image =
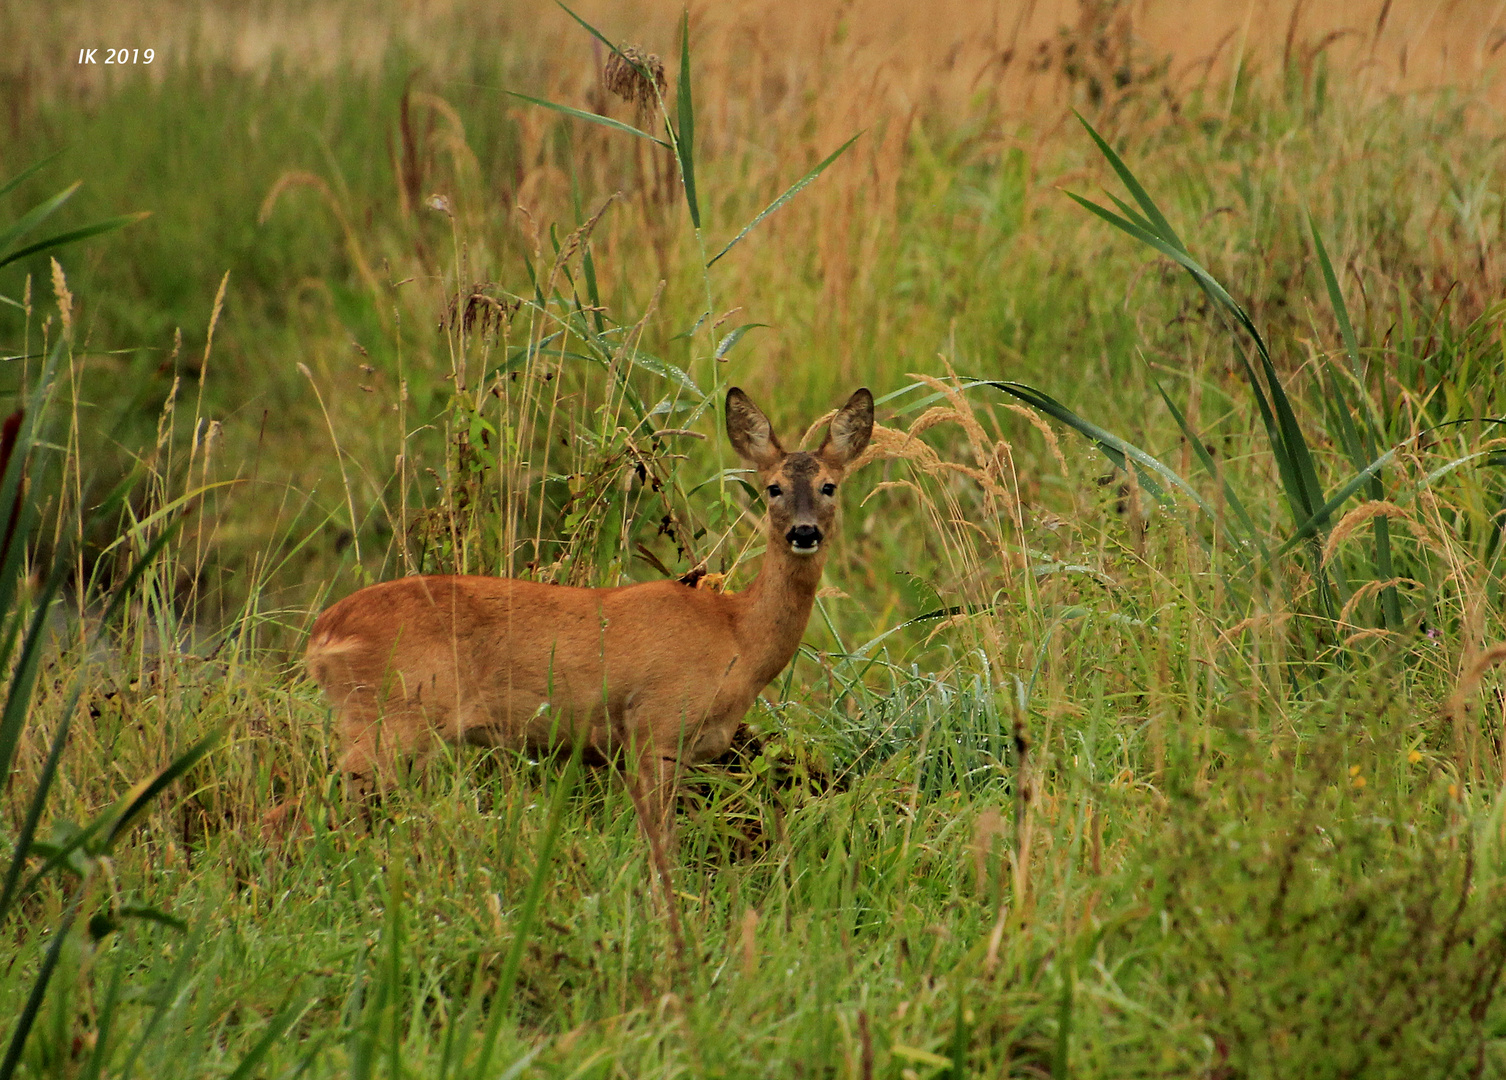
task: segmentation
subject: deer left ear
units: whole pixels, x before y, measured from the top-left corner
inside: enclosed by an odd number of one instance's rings
[[[868,388],[859,388],[830,422],[827,435],[817,453],[830,467],[842,469],[861,454],[870,441],[874,420],[874,400]]]

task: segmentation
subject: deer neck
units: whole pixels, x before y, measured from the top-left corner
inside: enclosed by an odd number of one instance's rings
[[[784,668],[794,656],[807,626],[826,557],[824,551],[808,556],[797,556],[790,552],[782,537],[771,537],[758,575],[742,595],[745,603],[741,625],[743,641],[756,658],[752,674],[761,688]]]

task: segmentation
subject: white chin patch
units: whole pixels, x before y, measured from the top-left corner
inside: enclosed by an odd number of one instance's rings
[[[819,540],[817,543],[808,547],[801,547],[791,543],[790,548],[791,552],[798,556],[811,556],[818,552],[820,545]]]

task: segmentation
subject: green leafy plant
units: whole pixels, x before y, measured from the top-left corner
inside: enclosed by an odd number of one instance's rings
[[[82,181],[76,181],[65,189],[36,205],[0,230],[0,268],[27,258],[51,252],[77,242],[117,230],[149,216],[149,212],[139,212],[112,217],[83,226],[65,230],[19,246],[27,234],[35,230],[69,200],[82,185]],[[0,198],[5,197],[51,162],[52,158],[46,158],[33,164],[0,186]]]
[[[47,840],[37,838],[38,829],[52,793],[85,682],[84,671],[75,671],[41,771],[31,791],[18,794],[25,813],[0,874],[0,923],[4,922],[50,877],[70,874],[74,880],[62,919],[56,927],[25,1004],[15,1020],[0,1067],[0,1080],[14,1075],[65,944],[104,861],[157,797],[212,750],[218,735],[205,738],[134,787],[113,806],[83,826],[63,819],[55,824]],[[29,723],[38,677],[52,636],[47,622],[73,564],[68,549],[53,550],[51,567],[32,596],[25,589],[30,549],[40,516],[27,480],[29,470],[48,443],[40,428],[55,392],[60,359],[69,343],[66,334],[56,339],[23,405],[5,421],[0,442],[0,654],[0,669],[6,672],[0,722],[0,796],[16,797],[14,763]],[[133,562],[107,602],[88,643],[91,647],[174,534],[169,527]],[[88,932],[96,941],[116,929],[123,918],[143,919],[181,927],[181,922],[147,905],[116,904],[113,899],[88,917]],[[142,215],[127,215],[49,238],[13,253],[0,264],[128,225]],[[37,225],[77,189],[77,184],[28,213],[0,235],[0,250]],[[97,517],[118,514],[130,487],[123,483],[95,509]],[[7,191],[37,169],[40,164],[9,183]]]
[[[1372,515],[1373,546],[1369,567],[1357,571],[1330,557],[1324,546],[1344,505],[1362,493],[1377,502],[1387,497],[1386,469],[1406,448],[1414,446],[1434,429],[1419,429],[1382,451],[1385,426],[1364,398],[1367,376],[1346,305],[1315,220],[1307,218],[1311,237],[1349,364],[1347,374],[1324,362],[1326,396],[1312,412],[1326,421],[1331,441],[1342,449],[1354,471],[1333,485],[1325,484],[1301,414],[1304,406],[1289,394],[1265,340],[1245,308],[1195,258],[1154,200],[1115,150],[1086,120],[1078,118],[1130,193],[1135,206],[1110,193],[1116,212],[1072,192],[1069,196],[1092,213],[1185,269],[1216,311],[1233,325],[1232,346],[1266,436],[1268,452],[1280,482],[1290,526],[1285,535],[1269,539],[1241,496],[1159,380],[1151,380],[1217,494],[1211,497],[1147,452],[1085,418],[1041,390],[1019,382],[978,380],[970,384],[999,389],[1078,431],[1093,442],[1116,467],[1136,470],[1141,486],[1164,505],[1172,506],[1167,487],[1188,496],[1208,521],[1224,520],[1223,507],[1230,511],[1231,550],[1242,568],[1241,591],[1248,596],[1263,572],[1271,572],[1293,551],[1306,552],[1306,571],[1316,580],[1320,611],[1335,622],[1355,595],[1355,572],[1379,595],[1378,626],[1395,631],[1404,625],[1388,514]],[[1428,474],[1412,494],[1461,465],[1495,456],[1484,450],[1459,457]],[[1492,550],[1499,526],[1487,526]],[[1487,424],[1504,422],[1480,417]]]
[[[1215,1037],[1219,1064],[1237,1076],[1386,1077],[1480,1075],[1485,1046],[1485,1018],[1506,966],[1506,922],[1501,881],[1490,869],[1496,839],[1459,813],[1447,776],[1436,773],[1418,783],[1405,775],[1426,767],[1384,749],[1376,728],[1347,714],[1324,709],[1327,730],[1317,739],[1279,754],[1234,725],[1175,763],[1167,782],[1171,805],[1163,840],[1147,863],[1165,921],[1145,928],[1146,937],[1167,940],[1168,976],[1188,990]],[[1360,710],[1388,712],[1387,706],[1365,703]]]

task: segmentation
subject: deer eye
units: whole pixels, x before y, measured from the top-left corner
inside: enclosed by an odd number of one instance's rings
[[[777,498],[782,495],[782,490],[779,484],[772,484],[768,486],[767,491],[768,495],[772,498]]]
[[[836,490],[836,484],[829,482],[822,486],[821,491],[823,495],[828,496],[834,495]]]

